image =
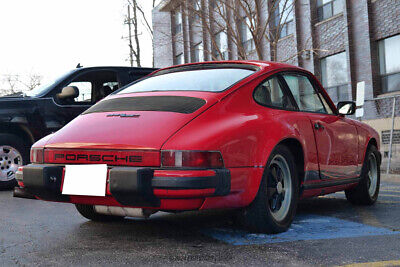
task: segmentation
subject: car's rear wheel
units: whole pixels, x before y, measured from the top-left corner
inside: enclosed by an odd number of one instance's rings
[[[0,134],[0,189],[4,190],[7,189],[11,189],[17,185],[15,178],[15,174],[19,167],[29,162],[29,145],[20,138],[14,135],[10,134]]]
[[[93,205],[77,204],[75,204],[76,208],[81,215],[86,218],[93,221],[107,222],[114,221],[119,221],[124,219],[124,217],[120,216],[116,216],[100,214],[96,212]]]
[[[266,233],[278,233],[286,231],[290,226],[296,212],[299,192],[298,177],[295,162],[291,152],[286,146],[278,145],[271,154],[265,169],[258,193],[253,202],[246,208],[242,211],[241,220],[250,231]]]
[[[351,189],[345,190],[346,197],[351,203],[359,205],[371,205],[375,203],[378,197],[380,185],[380,169],[379,152],[375,146],[370,146],[368,150],[366,155],[361,173],[361,179],[358,185]]]

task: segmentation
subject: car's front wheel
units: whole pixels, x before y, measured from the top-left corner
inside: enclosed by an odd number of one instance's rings
[[[375,203],[378,197],[380,185],[380,160],[378,149],[374,146],[370,146],[366,154],[363,166],[361,173],[361,179],[359,183],[356,187],[351,189],[345,190],[346,197],[351,203],[359,205],[371,205]]]
[[[124,217],[120,216],[104,215],[96,212],[93,205],[77,204],[75,204],[76,208],[81,215],[86,218],[93,221],[107,222],[114,221],[119,221],[124,219]]]
[[[284,232],[290,227],[296,212],[299,193],[298,176],[296,170],[295,162],[291,152],[286,146],[278,145],[271,154],[267,163],[257,196],[251,204],[247,208],[242,211],[241,219],[245,226],[251,231],[255,232],[270,233],[270,234]]]
[[[1,133],[0,136],[0,189],[11,189],[17,185],[15,178],[15,174],[20,166],[21,166],[29,162],[29,145],[17,136],[10,134],[5,134]]]

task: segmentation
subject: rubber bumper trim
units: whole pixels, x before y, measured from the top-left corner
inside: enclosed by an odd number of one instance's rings
[[[214,195],[217,196],[224,196],[229,194],[231,189],[231,175],[229,170],[227,169],[215,169],[217,181],[216,189]]]
[[[153,195],[152,182],[154,170],[147,168],[119,167],[115,167],[110,170],[109,175],[109,180],[110,192],[115,199],[122,205],[135,206],[144,206],[155,207],[160,206],[160,199]]]
[[[24,188],[26,192],[36,196],[44,200],[59,201],[64,202],[69,201],[69,197],[65,195],[62,195],[61,189],[63,169],[63,166],[56,166],[52,165],[48,166],[44,165],[37,165],[31,164],[23,167],[23,178]]]
[[[224,196],[230,194],[231,182],[230,170],[226,169],[213,169],[215,176],[199,177],[162,177],[154,176],[154,170],[149,168],[119,167],[113,167],[109,173],[109,186],[111,195],[122,205],[133,206],[141,206],[156,207],[160,205],[160,199],[153,194],[153,189],[169,189],[174,190],[197,189],[215,188],[213,196]]]
[[[225,169],[213,169],[215,176],[197,177],[161,177],[155,176],[152,181],[152,188],[169,189],[175,190],[194,189],[204,189],[215,188],[214,196],[223,196],[229,194],[231,185],[231,179],[229,170]]]

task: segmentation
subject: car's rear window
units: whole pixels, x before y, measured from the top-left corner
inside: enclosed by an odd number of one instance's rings
[[[256,71],[255,70],[246,68],[209,68],[207,69],[198,69],[178,71],[169,72],[161,74],[156,74],[138,82],[133,84],[118,92],[118,94],[155,91],[198,91],[219,92],[223,91],[239,81],[252,74]]]

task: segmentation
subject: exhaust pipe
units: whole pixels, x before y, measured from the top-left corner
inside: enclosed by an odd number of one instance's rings
[[[15,187],[13,193],[13,197],[22,198],[31,199],[35,199],[36,201],[36,197],[33,195],[27,192],[23,189],[19,187]]]
[[[95,212],[106,215],[120,216],[125,217],[145,218],[146,219],[150,217],[150,216],[158,211],[154,210],[137,208],[129,208],[113,206],[95,205],[94,208]]]

